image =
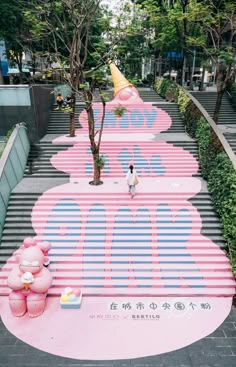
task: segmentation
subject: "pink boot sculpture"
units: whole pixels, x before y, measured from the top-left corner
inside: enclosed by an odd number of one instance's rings
[[[44,312],[47,294],[52,282],[52,277],[50,271],[43,265],[49,262],[47,255],[50,248],[50,242],[38,242],[33,238],[28,238],[24,239],[24,244],[14,254],[17,260],[17,265],[10,273],[8,279],[8,285],[12,290],[9,296],[9,303],[12,314],[18,317],[23,316],[27,310],[30,317],[36,317],[40,315]]]

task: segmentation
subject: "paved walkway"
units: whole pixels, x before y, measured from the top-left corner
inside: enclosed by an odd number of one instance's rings
[[[0,320],[0,354],[1,358],[0,367],[9,367],[13,366],[20,367],[78,367],[111,367],[115,366],[124,367],[128,366],[143,367],[222,367],[235,367],[236,359],[236,309],[233,307],[231,313],[222,325],[217,330],[207,337],[184,348],[164,354],[143,358],[112,361],[98,361],[78,360],[56,356],[36,349],[18,339],[7,330]]]

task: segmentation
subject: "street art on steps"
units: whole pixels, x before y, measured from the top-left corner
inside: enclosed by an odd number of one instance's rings
[[[27,316],[14,320],[10,315],[9,308],[3,299],[1,314],[3,321],[10,331],[24,341],[44,351],[71,358],[100,360],[133,358],[165,353],[188,345],[210,334],[222,323],[229,313],[235,286],[229,261],[222,250],[209,239],[201,234],[202,222],[199,212],[188,200],[196,195],[201,189],[201,181],[192,176],[198,173],[198,165],[194,157],[187,151],[165,142],[155,142],[153,138],[140,140],[140,132],[155,133],[171,125],[171,118],[159,108],[152,121],[146,111],[154,111],[153,107],[142,102],[135,88],[131,86],[115,67],[111,66],[115,87],[115,97],[113,105],[126,103],[129,115],[126,120],[110,121],[104,131],[104,136],[114,133],[116,141],[103,140],[102,151],[108,160],[104,173],[104,184],[96,188],[88,184],[91,173],[91,159],[88,142],[81,141],[74,139],[70,148],[55,155],[51,160],[53,166],[70,174],[71,182],[45,191],[35,204],[32,213],[32,224],[38,241],[49,241],[52,245],[49,268],[53,276],[52,286],[49,290],[46,310],[40,318],[28,320]],[[80,310],[61,310],[59,302],[61,293],[65,287],[80,288],[84,296]],[[134,163],[140,178],[136,197],[131,201],[125,181],[125,171],[130,163]],[[1,294],[8,294],[5,278],[14,264],[14,258],[10,258],[1,273]],[[123,142],[123,131],[133,139]],[[67,142],[68,137],[59,137],[56,142]],[[133,121],[134,116],[139,116],[140,120]],[[163,120],[158,120],[158,116],[163,116]],[[85,122],[83,112],[81,119]]]
[[[123,116],[119,117],[115,115],[114,110],[116,106],[117,108],[117,103],[113,102],[109,102],[106,107],[106,111],[104,123],[104,129],[106,129],[106,133],[131,133],[133,132],[138,133],[142,133],[151,131],[157,133],[168,129],[171,125],[171,119],[169,115],[165,111],[161,109],[151,105],[147,105],[133,104],[127,106]],[[94,104],[95,129],[99,129],[100,127],[101,120],[102,114],[102,108],[101,104]],[[84,110],[79,117],[79,121],[83,129],[87,129],[87,114]],[[77,129],[75,134],[79,134],[83,133],[83,130]]]
[[[126,141],[125,143],[115,142],[111,143],[105,142],[101,144],[101,150],[106,162],[103,172],[103,177],[124,177],[130,164],[134,165],[138,174],[144,177],[181,177],[190,176],[198,172],[198,166],[194,157],[188,152],[182,148],[176,147],[172,144],[164,142],[156,142],[152,141],[135,143]],[[80,142],[67,150],[59,152],[51,158],[51,164],[56,168],[69,174],[71,178],[82,177],[91,177],[93,171],[90,146],[85,142]]]

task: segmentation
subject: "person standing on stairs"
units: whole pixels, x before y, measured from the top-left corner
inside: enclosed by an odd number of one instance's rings
[[[136,186],[138,183],[138,179],[136,171],[133,166],[134,165],[130,165],[129,168],[129,169],[126,175],[126,178],[129,189],[130,194],[132,199],[135,195],[135,190]]]

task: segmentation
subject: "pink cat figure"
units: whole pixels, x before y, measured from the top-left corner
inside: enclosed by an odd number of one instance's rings
[[[48,262],[48,257],[44,255],[49,251],[49,242],[42,242],[38,243],[33,238],[30,242],[28,237],[27,241],[24,241],[24,245],[18,250],[14,254],[17,260],[17,265],[10,273],[8,279],[8,285],[12,290],[9,296],[9,303],[12,314],[18,317],[23,316],[27,310],[30,317],[36,317],[40,315],[44,312],[47,294],[52,282],[52,276],[49,270],[43,266]],[[46,248],[43,248],[45,244]]]

